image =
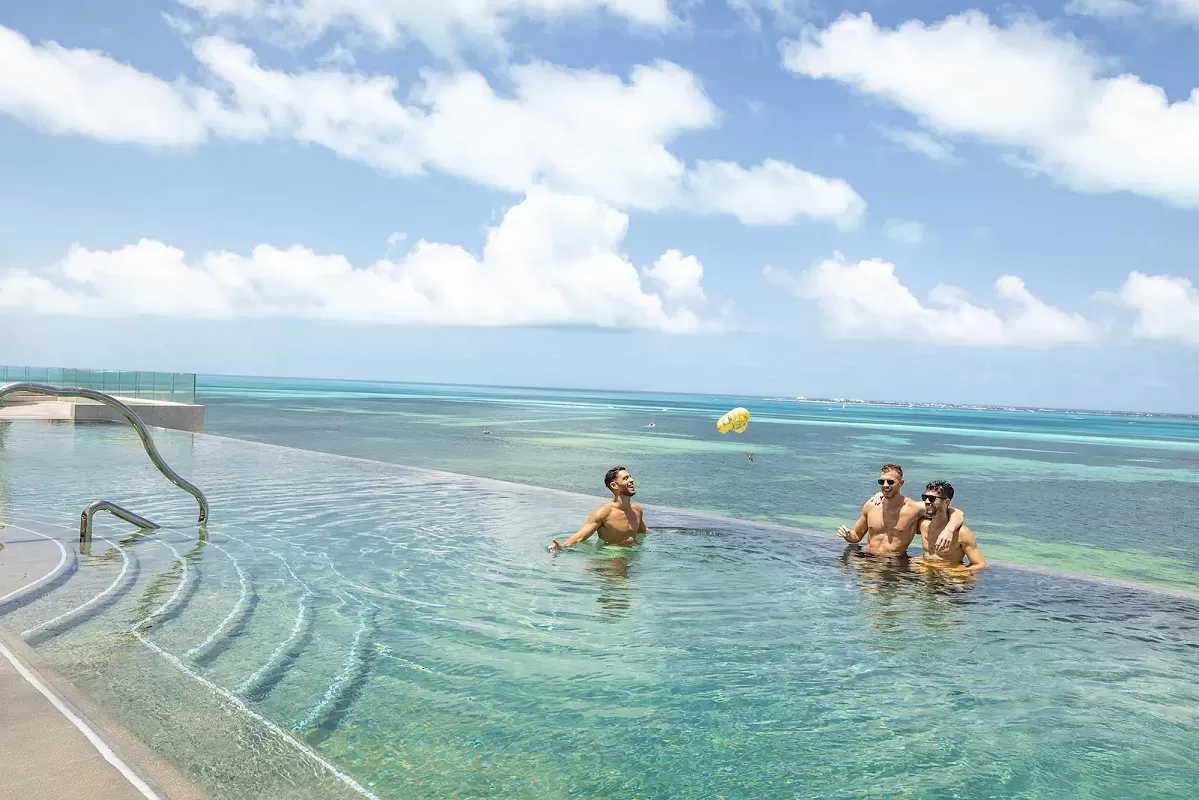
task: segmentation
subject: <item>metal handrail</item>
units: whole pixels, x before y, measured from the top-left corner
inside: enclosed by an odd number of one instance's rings
[[[209,509],[207,499],[201,490],[175,472],[160,456],[145,425],[129,407],[112,396],[96,390],[81,388],[60,388],[32,382],[15,382],[0,387],[0,406],[5,395],[15,392],[22,392],[59,397],[79,397],[96,401],[108,406],[122,415],[135,429],[149,457],[162,474],[180,488],[192,495],[199,503],[198,524],[203,525],[207,522]],[[96,508],[89,514],[87,508],[83,513],[85,517],[81,518],[81,536],[84,532],[85,521],[89,537],[91,515],[97,510],[107,510],[136,525],[148,521],[109,503],[107,508]],[[140,522],[124,517],[114,509],[137,518]],[[107,501],[96,501],[103,504]]]
[[[157,530],[159,525],[110,501],[101,499],[90,504],[81,512],[80,525],[80,542],[86,542],[91,539],[92,525],[92,518],[97,511],[105,511],[144,530]]]

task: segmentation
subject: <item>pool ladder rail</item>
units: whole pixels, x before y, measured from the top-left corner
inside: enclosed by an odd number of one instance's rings
[[[203,526],[207,523],[209,511],[207,498],[201,490],[174,471],[162,458],[154,444],[148,429],[132,409],[111,395],[93,389],[57,387],[31,382],[13,382],[0,387],[0,405],[3,405],[3,398],[10,393],[18,392],[56,397],[79,397],[102,403],[121,414],[133,427],[139,436],[148,456],[161,473],[173,483],[194,497],[199,505],[198,525]],[[80,514],[80,541],[85,542],[91,539],[93,515],[100,511],[105,511],[144,530],[159,529],[159,525],[110,501],[102,499],[89,504]]]

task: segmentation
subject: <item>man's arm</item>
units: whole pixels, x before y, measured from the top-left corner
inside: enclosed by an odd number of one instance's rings
[[[987,562],[980,548],[972,531],[968,528],[963,528],[959,536],[965,554],[969,561],[968,571],[977,573],[986,568]]]
[[[963,527],[965,518],[964,513],[961,509],[951,508],[949,520],[944,528],[938,536],[934,544],[934,552],[941,552],[947,551],[951,546],[955,535],[959,534]]]
[[[638,505],[634,505],[634,509],[635,509],[639,519],[639,526],[637,532],[640,534],[649,532],[644,520],[644,516],[642,507]]]
[[[865,505],[859,518],[852,528],[841,526],[837,532],[838,536],[847,542],[852,544],[860,542],[868,530],[868,523],[866,513],[866,507]]]
[[[609,510],[607,506],[602,506],[593,512],[577,532],[568,538],[563,544],[554,539],[547,549],[554,551],[575,545],[584,541],[597,532],[600,527],[604,524]]]

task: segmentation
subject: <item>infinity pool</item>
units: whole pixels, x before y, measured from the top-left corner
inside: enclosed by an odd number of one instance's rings
[[[772,798],[1191,798],[1199,794],[1199,603],[1190,598],[997,565],[973,583],[884,569],[845,553],[833,537],[646,507],[652,534],[632,552],[587,547],[555,556],[544,551],[549,539],[577,528],[598,498],[208,436],[155,433],[165,459],[209,494],[213,514],[205,537],[193,528],[195,504],[152,469],[132,431],[119,427],[12,423],[0,429],[0,496],[6,520],[72,545],[78,510],[102,496],[175,527],[143,537],[106,520],[75,571],[29,601],[0,606],[0,624],[26,637],[52,665],[215,797],[285,797]],[[46,626],[110,588],[109,594],[62,621]]]

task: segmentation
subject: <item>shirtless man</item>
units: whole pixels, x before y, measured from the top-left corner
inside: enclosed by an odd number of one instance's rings
[[[553,552],[581,543],[597,532],[601,541],[606,545],[628,546],[636,544],[636,535],[649,532],[644,522],[641,506],[630,502],[635,493],[634,480],[625,467],[615,466],[607,471],[604,477],[605,486],[613,493],[613,499],[593,511],[581,528],[563,543],[553,540],[548,549]]]
[[[977,573],[986,567],[987,563],[970,528],[963,526],[952,539],[950,547],[940,552],[930,545],[933,538],[939,535],[948,525],[950,517],[949,508],[954,492],[952,485],[944,481],[934,481],[928,484],[922,498],[925,509],[925,518],[920,521],[919,525],[924,551],[923,560],[925,564],[948,565],[962,567],[964,557],[970,562],[967,571]]]
[[[920,522],[925,516],[925,505],[902,495],[903,470],[898,464],[886,464],[881,468],[878,481],[880,493],[864,504],[861,515],[852,528],[840,526],[837,536],[854,545],[867,537],[866,554],[880,556],[904,556],[915,536]],[[934,550],[946,549],[964,522],[964,513],[959,509],[952,509],[947,518],[947,523],[938,536]]]

